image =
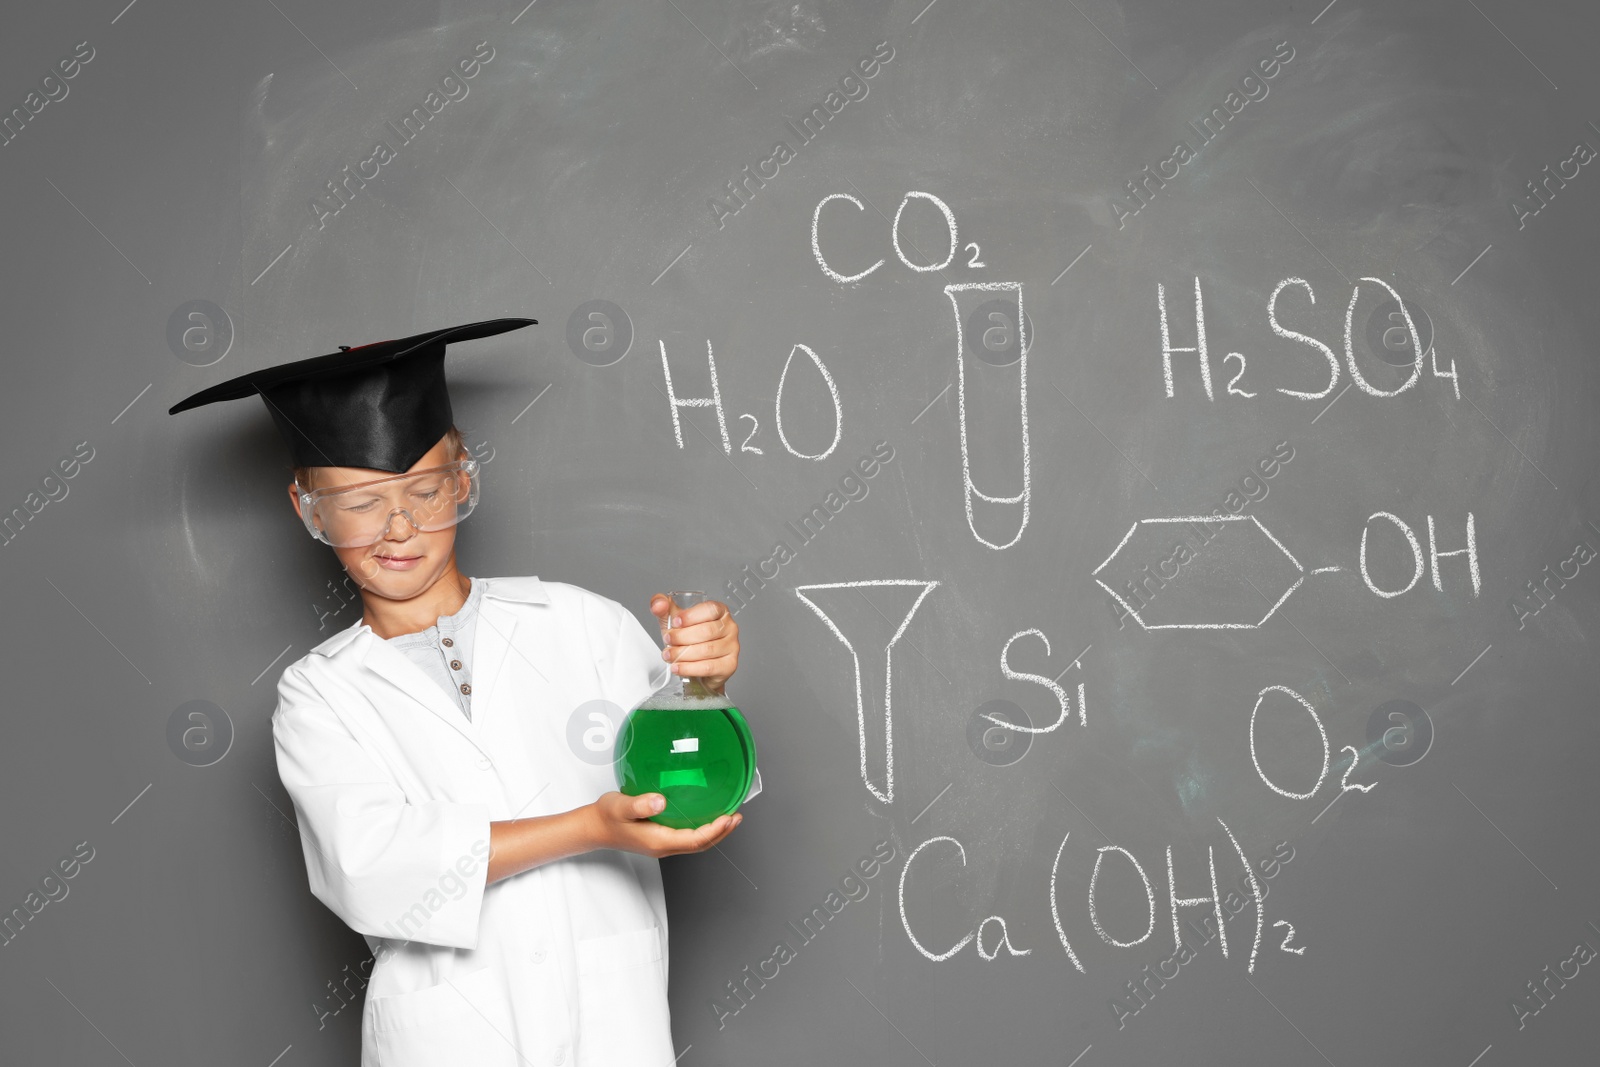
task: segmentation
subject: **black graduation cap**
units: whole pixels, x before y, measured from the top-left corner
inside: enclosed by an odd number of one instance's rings
[[[444,436],[454,421],[442,366],[447,344],[495,335],[538,323],[531,318],[501,318],[442,329],[409,337],[353,347],[341,346],[338,352],[251,372],[199,391],[169,408],[169,415],[214,402],[260,394],[288,445],[295,466],[333,466],[367,468],[404,473]]]

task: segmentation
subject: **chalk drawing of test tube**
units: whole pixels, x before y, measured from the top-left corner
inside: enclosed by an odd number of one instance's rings
[[[980,543],[997,551],[1009,548],[1019,540],[1028,523],[1030,508],[1030,463],[1026,379],[1028,351],[1032,339],[1027,336],[1027,320],[1023,308],[1022,283],[1015,282],[952,283],[944,288],[954,311],[958,346],[958,405],[964,505],[969,528]],[[971,295],[958,299],[957,293],[976,294],[989,292],[1015,292],[1017,308],[1016,326],[1019,357],[1017,361],[1021,458],[1021,490],[1017,494],[1006,496],[990,495],[977,488],[972,478],[969,441],[967,364],[969,356],[975,355],[963,330],[963,302],[971,303]],[[986,539],[976,528],[973,505],[974,495],[990,504],[1021,504],[1021,516],[1014,536],[1002,545]],[[985,377],[1002,370],[983,361]]]

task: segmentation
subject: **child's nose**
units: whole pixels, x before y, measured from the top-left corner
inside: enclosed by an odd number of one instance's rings
[[[387,539],[407,540],[419,531],[417,526],[409,511],[403,508],[395,508],[389,515],[382,536]]]

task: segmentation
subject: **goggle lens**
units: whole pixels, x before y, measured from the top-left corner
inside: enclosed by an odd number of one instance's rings
[[[436,532],[456,525],[474,509],[480,491],[476,460],[467,460],[431,470],[405,474],[347,487],[329,487],[301,493],[303,520],[313,536],[335,547],[369,546],[383,537],[392,523],[403,520],[420,532]]]

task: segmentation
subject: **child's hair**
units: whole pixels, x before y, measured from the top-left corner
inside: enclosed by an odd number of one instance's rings
[[[456,426],[452,424],[444,437],[448,463],[456,460],[465,449],[463,432]],[[301,488],[308,491],[314,487],[311,480],[310,473],[313,467],[297,466],[292,469],[293,479]]]

